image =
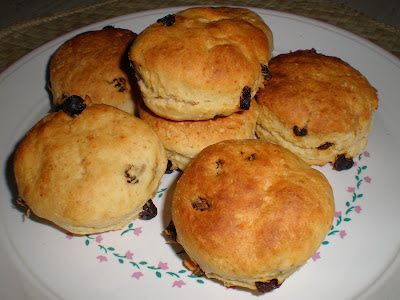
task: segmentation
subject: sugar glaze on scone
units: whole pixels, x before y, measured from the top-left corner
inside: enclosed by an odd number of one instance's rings
[[[267,66],[272,48],[272,34],[269,28],[258,15],[247,9],[241,8],[215,7],[197,7],[181,11],[174,15],[169,15],[150,26],[138,35],[129,52],[130,59],[134,65],[145,103],[153,112],[162,117],[174,120],[197,120],[210,119],[218,115],[229,115],[237,111],[248,108],[249,103],[257,91],[263,84],[262,66]]]
[[[82,98],[89,97],[93,103],[102,103],[114,106],[129,113],[134,113],[136,108],[137,88],[130,82],[134,79],[133,72],[129,66],[129,61],[127,55],[127,50],[136,36],[132,31],[126,29],[107,27],[102,30],[85,32],[74,37],[67,41],[57,49],[51,58],[49,67],[50,83],[50,88],[53,98],[53,104],[56,106],[61,104],[65,98],[74,95],[82,96]]]
[[[272,78],[265,82],[265,87],[259,91],[255,98],[260,105],[260,115],[257,124],[256,132],[259,137],[268,141],[282,145],[296,154],[309,164],[316,165],[323,165],[329,162],[337,164],[340,158],[350,160],[361,152],[366,146],[374,112],[379,104],[376,91],[362,74],[339,58],[322,55],[313,50],[300,50],[293,52],[279,55],[271,60],[269,66]]]
[[[63,111],[49,114],[37,123],[27,134],[17,148],[14,163],[14,171],[19,194],[31,211],[38,216],[54,223],[67,231],[78,234],[88,234],[120,229],[139,215],[143,209],[145,204],[153,195],[165,170],[167,161],[163,146],[153,130],[141,120],[116,108],[101,104],[95,104],[85,108],[79,115],[70,116]]]
[[[177,168],[184,170],[189,162],[203,149],[210,145],[224,140],[239,139],[248,139],[255,138],[255,129],[258,112],[256,103],[254,101],[249,110],[237,112],[226,117],[216,117],[210,120],[192,121],[175,121],[163,118],[158,116],[153,113],[142,104],[138,106],[140,118],[144,120],[157,134],[163,143],[167,153],[167,157],[173,164],[172,168]]]
[[[175,225],[177,240],[183,247],[191,259],[198,264],[207,277],[219,279],[227,286],[237,286],[265,292],[280,285],[290,275],[297,270],[315,253],[332,224],[334,209],[333,195],[331,187],[322,173],[308,166],[305,162],[283,147],[260,140],[236,140],[217,143],[206,148],[192,160],[178,181],[173,195],[172,210],[172,220]]]

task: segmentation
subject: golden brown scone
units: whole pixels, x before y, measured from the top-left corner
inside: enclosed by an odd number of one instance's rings
[[[114,106],[129,113],[134,113],[137,90],[132,82],[133,72],[129,66],[129,60],[127,56],[127,50],[136,36],[136,34],[126,29],[107,27],[102,30],[85,32],[74,37],[60,46],[51,58],[49,67],[50,79],[50,89],[53,94],[53,105],[60,105],[66,97],[73,95],[78,95],[84,98],[89,95],[93,103],[102,103]]]
[[[143,97],[145,103],[153,112],[162,117],[174,120],[197,120],[210,119],[218,115],[229,115],[242,109],[248,109],[251,99],[263,83],[262,66],[266,67],[272,48],[272,35],[270,30],[260,17],[252,11],[243,8],[213,7],[197,7],[181,11],[174,15],[168,15],[147,28],[136,38],[129,52],[130,59],[134,65]]]
[[[352,158],[358,154],[365,148],[374,112],[379,104],[376,91],[359,72],[343,61],[338,58],[320,54],[313,50],[300,50],[293,52],[279,55],[271,59],[269,67],[272,77],[258,93],[256,97],[257,101],[260,105],[260,114],[256,130],[257,135],[261,138],[284,146],[299,156],[308,163],[314,165],[323,165],[329,162],[334,163],[334,167],[339,170],[351,167],[353,163]]]
[[[141,213],[145,204],[153,195],[165,170],[167,161],[165,151],[159,139],[151,128],[140,119],[111,106],[100,104],[95,104],[84,109],[82,113],[73,117],[61,111],[47,115],[29,131],[17,148],[14,163],[14,170],[19,194],[33,213],[42,218],[49,220],[67,231],[78,234],[88,234],[120,229]]]
[[[280,146],[260,140],[236,140],[217,143],[206,148],[192,160],[177,183],[172,202],[172,219],[175,224],[177,239],[192,260],[198,264],[207,277],[219,279],[227,286],[237,286],[265,292],[280,286],[284,280],[306,262],[311,255],[316,251],[330,227],[333,219],[334,206],[332,189],[323,174],[313,169],[292,153]]]
[[[210,145],[224,140],[243,139],[248,139],[255,138],[255,129],[258,112],[256,107],[257,105],[254,101],[249,110],[238,112],[226,117],[216,117],[210,120],[192,121],[175,121],[163,118],[158,116],[153,113],[142,103],[138,106],[140,118],[144,120],[157,134],[163,143],[166,150],[168,159],[172,162],[172,169],[177,168],[184,170],[190,160],[198,154],[201,150]]]

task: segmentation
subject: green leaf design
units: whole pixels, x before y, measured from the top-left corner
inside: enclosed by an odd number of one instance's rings
[[[112,251],[114,251],[116,249],[112,247],[108,247],[107,250]]]
[[[179,278],[181,277],[177,274],[173,272],[165,272],[171,276]]]
[[[161,278],[162,275],[161,274],[158,270],[156,273],[155,273],[158,278]]]
[[[367,169],[367,166],[362,166],[363,171],[364,170]]]
[[[351,221],[351,218],[345,218],[343,219],[346,223],[347,222]]]
[[[146,261],[142,261],[138,263],[141,265],[146,265],[148,263]]]
[[[335,230],[330,232],[329,231],[328,236],[329,236],[333,235],[339,232],[338,230]]]
[[[359,189],[361,185],[361,183],[364,181],[362,179],[358,181],[357,184],[357,189]]]
[[[123,264],[124,262],[125,261],[121,258],[119,258],[118,261],[120,264]]]
[[[140,269],[139,265],[136,263],[131,261],[130,264],[135,267],[139,269]]]
[[[339,216],[337,220],[336,225],[337,226],[341,223],[342,219],[342,216]]]
[[[127,229],[123,231],[120,235],[122,236],[128,232],[132,230],[131,229]]]
[[[89,241],[87,238],[85,241],[85,245],[88,246],[90,242]]]
[[[98,245],[100,249],[106,253],[107,255],[107,250],[104,246],[100,245]]]
[[[128,226],[129,230],[130,229],[133,227],[133,223],[130,223]]]
[[[350,213],[355,207],[353,206],[349,208],[348,208],[345,213],[346,215]]]
[[[196,274],[192,274],[187,276],[190,278],[197,278],[200,276],[194,275]]]
[[[361,194],[359,194],[358,193],[357,198],[362,198],[363,196],[362,192]]]
[[[162,268],[154,266],[153,266],[149,266],[146,268],[153,270],[158,270]]]
[[[361,167],[358,167],[357,170],[357,174],[358,176],[361,172]]]
[[[359,179],[359,176],[357,175],[356,174],[355,178],[358,182]]]
[[[158,196],[158,198],[161,198],[163,194],[164,193],[159,193]]]
[[[348,207],[350,206],[350,202],[348,200],[346,203],[347,208]]]
[[[180,274],[182,274],[188,272],[186,271],[188,270],[182,269],[177,272]]]
[[[322,245],[328,245],[329,243],[329,241],[326,241],[326,240],[322,242]]]
[[[200,284],[204,284],[204,281],[200,279],[197,279],[196,282]]]

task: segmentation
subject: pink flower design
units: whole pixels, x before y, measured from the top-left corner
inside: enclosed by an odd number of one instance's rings
[[[106,262],[108,261],[106,260],[108,260],[106,256],[100,255],[95,258],[98,259],[99,263]]]
[[[347,192],[352,193],[356,190],[355,189],[354,187],[348,187],[347,190]]]
[[[167,270],[168,268],[168,263],[165,263],[160,261],[158,264],[159,265],[157,266],[163,270]]]
[[[313,261],[318,261],[316,260],[321,259],[319,250],[318,252],[315,253],[312,257]]]
[[[358,165],[356,161],[354,161],[353,166],[354,167],[356,167]]]
[[[355,205],[355,212],[359,214],[362,210],[362,208],[361,207],[357,205],[356,207]]]
[[[103,239],[101,235],[97,235],[95,239],[97,243],[101,243]]]
[[[132,260],[134,254],[128,250],[125,254],[126,259],[131,260]]]
[[[133,232],[136,236],[139,236],[142,232],[142,227],[137,227],[139,228],[135,228]]]
[[[337,218],[341,217],[342,213],[341,211],[336,211],[335,214],[335,218]]]
[[[143,273],[141,272],[135,272],[130,276],[138,280],[139,278],[143,276]]]
[[[370,153],[368,151],[364,151],[363,153],[365,157],[370,157]]]
[[[172,287],[178,287],[180,288],[184,285],[186,285],[184,281],[180,280],[176,280],[175,282],[174,280]]]
[[[369,176],[365,176],[364,178],[365,182],[370,183],[371,183],[371,179],[372,180]]]
[[[339,233],[340,237],[343,239],[347,234],[345,230],[341,230]]]
[[[71,240],[73,237],[73,235],[71,233],[67,233],[66,236],[67,239]]]

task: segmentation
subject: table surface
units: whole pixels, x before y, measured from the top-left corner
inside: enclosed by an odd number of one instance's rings
[[[83,6],[48,16],[29,20],[0,30],[0,72],[24,55],[48,41],[68,32],[92,23],[121,15],[147,10],[168,7],[192,5],[236,5],[271,9],[291,13],[316,19],[339,27],[354,33],[369,40],[385,49],[400,58],[400,28],[381,23],[345,5],[325,0],[283,0],[279,1],[273,0],[250,0],[218,1],[168,0],[164,1],[160,0],[149,1],[143,0],[132,1],[126,0],[101,0],[93,4]]]

